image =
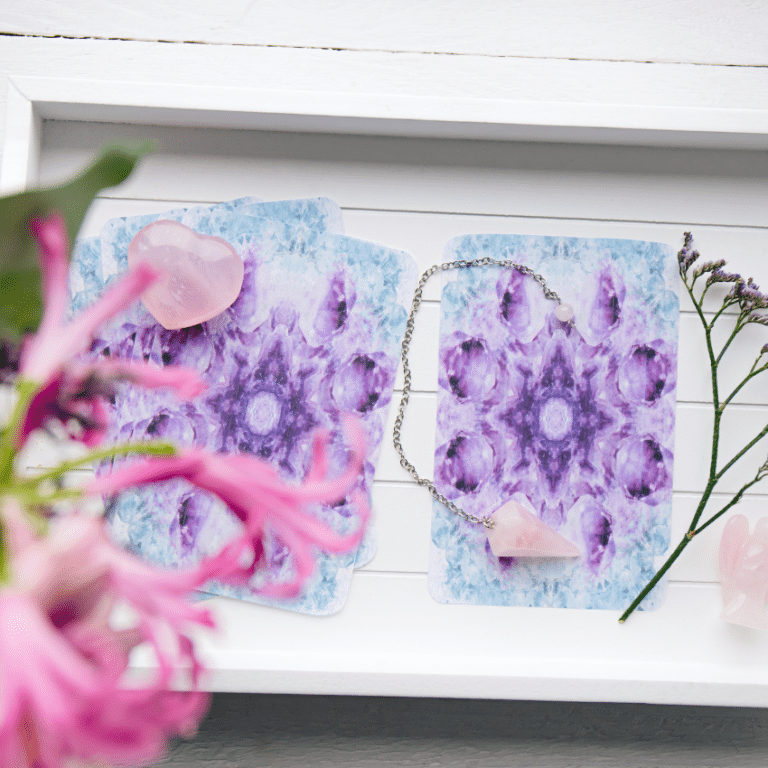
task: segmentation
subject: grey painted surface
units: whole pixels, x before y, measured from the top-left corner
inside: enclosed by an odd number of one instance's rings
[[[158,766],[194,768],[299,768],[372,768],[376,767],[497,768],[512,766],[544,766],[551,768],[622,766],[663,767],[768,766],[768,710],[748,709],[542,702],[524,702],[239,694],[216,694],[209,714],[195,741],[175,744],[168,757]]]

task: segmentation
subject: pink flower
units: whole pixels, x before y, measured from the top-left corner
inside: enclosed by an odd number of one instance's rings
[[[265,562],[265,541],[268,534],[282,541],[292,552],[295,574],[287,583],[264,583],[261,593],[277,596],[294,596],[314,570],[314,547],[337,553],[358,545],[370,510],[362,492],[354,490],[363,466],[366,445],[361,427],[351,420],[346,424],[351,458],[339,476],[328,478],[330,435],[323,433],[314,437],[312,466],[301,485],[286,485],[272,467],[250,456],[212,455],[193,448],[173,457],[138,462],[91,482],[90,493],[113,493],[133,485],[180,477],[219,496],[243,522],[243,531],[218,554],[190,570],[165,572],[119,549],[108,540],[101,521],[78,514],[50,520],[45,537],[37,534],[13,496],[0,497],[0,533],[11,581],[0,587],[0,768],[61,768],[72,759],[123,764],[156,760],[171,736],[192,733],[207,707],[208,697],[198,689],[202,669],[187,631],[195,625],[214,626],[209,612],[186,601],[188,593],[213,578],[248,581]],[[97,326],[137,298],[157,276],[149,266],[140,265],[70,324],[65,325],[67,246],[62,218],[55,216],[31,223],[40,246],[45,309],[38,333],[24,344],[20,364],[20,379],[39,384],[16,441],[23,444],[30,431],[53,419],[80,427],[77,437],[90,444],[99,441],[106,425],[104,400],[116,380],[130,380],[148,387],[172,387],[182,396],[195,396],[202,386],[195,373],[173,368],[161,369],[109,359],[86,365],[75,360],[89,346]],[[351,535],[340,535],[312,514],[312,505],[333,503],[348,496],[358,506],[359,525]],[[127,687],[125,676],[131,649],[144,642],[153,647],[158,672],[142,687]],[[135,619],[129,629],[117,630],[113,622],[116,607],[129,606]],[[179,669],[188,671],[190,692],[170,691]]]
[[[67,757],[121,764],[149,761],[160,756],[169,737],[192,732],[207,708],[208,696],[196,690],[201,669],[185,631],[188,625],[214,625],[208,612],[185,601],[186,594],[198,584],[199,572],[163,572],[110,544],[99,520],[76,515],[53,521],[47,538],[35,538],[17,505],[7,501],[2,511],[6,545],[10,551],[11,581],[0,594],[0,766],[58,768]],[[146,641],[154,647],[159,669],[149,687],[126,688],[123,678],[131,648]],[[108,622],[117,603],[128,603],[137,617],[134,626],[123,631],[112,628]],[[189,669],[193,690],[188,693],[169,691],[173,670],[181,665]]]
[[[334,479],[327,478],[329,435],[318,433],[314,438],[312,467],[301,485],[286,485],[270,465],[251,456],[210,454],[198,449],[185,450],[175,457],[151,459],[123,467],[90,483],[87,493],[111,495],[128,487],[181,477],[200,488],[215,494],[226,503],[244,524],[243,532],[217,555],[201,562],[201,577],[216,578],[233,582],[246,582],[265,564],[265,537],[270,531],[293,552],[295,577],[285,583],[266,583],[258,589],[261,594],[277,597],[294,597],[314,571],[313,548],[318,547],[330,552],[348,551],[360,542],[369,514],[367,501],[361,492],[352,492],[352,498],[358,509],[359,525],[353,533],[342,537],[308,511],[312,505],[338,502],[351,492],[360,476],[365,454],[365,441],[362,430],[355,420],[349,419],[346,425],[352,455],[343,473]],[[251,559],[249,566],[242,566],[242,559],[247,552]]]
[[[136,384],[149,388],[166,388],[174,390],[180,398],[193,398],[205,389],[204,384],[195,371],[177,366],[158,367],[150,364],[105,359],[95,363],[87,364],[72,362],[35,395],[29,406],[17,440],[17,445],[22,445],[33,430],[45,426],[51,418],[64,425],[70,436],[91,447],[100,443],[107,431],[109,416],[105,401],[115,394],[115,382],[122,381]]]
[[[158,273],[147,264],[140,264],[69,325],[64,324],[67,295],[67,246],[65,225],[61,217],[55,214],[46,220],[36,219],[31,222],[31,229],[39,244],[44,304],[44,312],[38,332],[27,341],[23,349],[20,364],[20,377],[43,385],[32,401],[17,439],[17,445],[22,445],[31,431],[45,425],[49,419],[55,419],[69,428],[72,436],[91,446],[99,442],[105,433],[107,420],[104,398],[113,395],[114,381],[127,380],[149,388],[172,388],[183,398],[192,398],[204,390],[204,385],[195,371],[172,366],[161,368],[138,363],[104,360],[85,365],[73,361],[88,348],[99,325],[136,300],[147,287],[157,279]]]

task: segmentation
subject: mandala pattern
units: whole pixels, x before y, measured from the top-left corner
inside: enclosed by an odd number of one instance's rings
[[[527,501],[540,518],[575,544],[583,552],[579,561],[494,559],[480,527],[462,522],[436,503],[430,581],[433,594],[443,601],[619,608],[634,583],[653,573],[653,555],[662,552],[667,538],[672,485],[672,451],[676,357],[676,322],[656,318],[653,309],[633,299],[613,258],[602,258],[582,277],[575,328],[559,321],[537,285],[515,270],[494,268],[466,270],[445,285],[440,354],[436,475],[441,492],[471,514],[485,518],[510,498]],[[466,259],[484,255],[473,252],[450,255]],[[553,259],[549,274],[558,269]]]
[[[287,481],[303,479],[309,465],[312,435],[319,429],[332,434],[331,475],[349,461],[341,432],[343,414],[353,412],[362,422],[370,445],[359,489],[369,495],[393,387],[399,346],[407,316],[405,305],[416,277],[415,263],[407,254],[333,233],[341,219],[336,205],[323,199],[262,204],[239,201],[218,207],[169,212],[163,217],[179,220],[202,234],[220,236],[235,244],[245,264],[242,294],[223,315],[193,327],[174,331],[162,329],[139,304],[102,332],[91,353],[191,367],[199,371],[209,388],[192,402],[180,402],[170,394],[126,387],[116,392],[110,438],[122,441],[161,438],[218,451],[251,453],[273,464]],[[192,563],[227,541],[237,529],[231,514],[214,498],[176,480],[121,496],[108,513],[113,536],[122,544],[154,562],[171,566]],[[125,251],[132,236],[157,216],[113,220],[105,226],[100,240],[79,244],[71,284],[77,306],[87,304],[110,277],[125,270]],[[343,605],[353,566],[372,557],[375,539],[367,534],[358,552],[333,557],[319,553],[317,574],[301,598],[290,601],[261,600],[250,588],[215,586],[211,591],[317,614],[333,613]],[[355,526],[354,510],[344,502],[315,510],[317,515],[343,534]],[[288,577],[292,566],[282,542],[274,540],[269,544],[270,581]]]
[[[338,351],[345,348],[346,313],[336,313],[337,322],[328,323],[325,306],[344,302],[339,286],[354,285],[349,277],[337,275],[314,325],[337,342],[311,346],[300,329],[298,308],[285,302],[272,309],[266,321],[251,331],[242,331],[235,323],[216,330],[205,324],[177,331],[166,330],[156,324],[144,328],[126,322],[106,332],[97,344],[99,353],[108,355],[117,349],[125,356],[153,361],[160,364],[193,364],[209,385],[207,391],[192,402],[180,402],[165,394],[130,388],[120,393],[115,402],[121,432],[135,438],[171,439],[180,444],[203,446],[211,450],[252,454],[275,465],[286,479],[299,480],[305,475],[310,459],[311,436],[320,428],[339,435],[334,458],[339,470],[347,461],[341,433],[342,414],[352,412],[365,422],[371,444],[380,444],[387,405],[391,398],[396,360],[382,352],[366,353],[358,349],[340,359]],[[216,507],[215,501],[178,483],[167,483],[153,507],[171,511],[161,526],[169,541],[163,548],[166,565],[196,559],[206,545],[199,539],[210,533],[204,524]],[[285,567],[285,552],[279,541],[272,544],[273,578]],[[318,513],[328,519],[348,518],[343,504]],[[131,543],[135,549],[146,548],[146,537],[138,533]],[[370,459],[365,467],[368,486],[375,470]],[[157,546],[164,540],[159,535],[152,540]],[[121,503],[132,505],[136,502],[130,499]]]

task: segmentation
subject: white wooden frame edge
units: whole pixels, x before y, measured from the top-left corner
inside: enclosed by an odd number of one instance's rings
[[[425,98],[390,93],[376,94],[266,90],[19,76],[9,76],[5,134],[0,190],[19,189],[35,178],[40,146],[41,120],[52,119],[233,128],[481,139],[679,146],[701,146],[734,149],[768,149],[768,109],[729,109],[565,102],[543,102],[439,97]]]

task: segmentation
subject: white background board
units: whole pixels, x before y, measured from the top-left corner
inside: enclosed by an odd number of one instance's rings
[[[574,20],[570,4],[553,3],[546,31],[528,3],[509,4],[500,20],[495,4],[412,4],[397,17],[407,23],[364,24],[349,8],[314,11],[315,4],[258,4],[224,12],[213,25],[200,5],[167,3],[78,6],[77,18],[61,3],[36,2],[4,9],[4,29],[22,36],[0,38],[0,74],[8,85],[3,170],[6,185],[27,171],[24,139],[42,127],[19,107],[33,103],[39,78],[60,77],[65,98],[39,102],[38,115],[126,121],[152,119],[181,126],[205,122],[211,99],[239,125],[267,102],[275,118],[311,105],[313,114],[400,118],[394,133],[447,133],[447,126],[469,124],[452,135],[487,135],[516,122],[519,142],[359,137],[195,129],[113,127],[56,120],[43,125],[39,175],[47,181],[77,166],[110,134],[156,135],[164,146],[129,183],[96,204],[86,227],[92,233],[109,217],[252,194],[269,199],[327,194],[343,205],[348,233],[406,249],[426,268],[438,259],[444,242],[454,234],[485,231],[656,239],[677,244],[684,229],[692,229],[706,258],[730,258],[734,268],[768,285],[768,192],[765,153],[740,148],[766,146],[768,103],[764,4],[628,3],[616,18],[592,8]],[[426,495],[406,483],[390,449],[382,456],[375,492],[381,541],[376,560],[354,579],[348,607],[338,616],[320,620],[219,600],[225,631],[221,639],[206,643],[215,689],[760,705],[768,704],[768,644],[760,637],[719,622],[714,530],[692,545],[677,565],[665,607],[619,628],[611,613],[438,606],[425,593],[429,505]],[[706,365],[692,315],[683,303],[673,540],[679,538],[702,483],[707,457]],[[404,434],[416,464],[429,470],[434,417],[434,369],[428,364],[415,375],[418,389]],[[766,414],[764,393],[758,386],[744,391],[725,444]],[[426,307],[414,357],[428,361],[436,339],[435,307]],[[477,634],[501,640],[483,658],[469,657],[463,648]],[[763,495],[752,495],[742,506],[754,519],[762,514]],[[287,116],[280,127],[328,127]],[[530,144],[533,138],[558,138],[559,144]],[[643,141],[677,148],[630,146]],[[621,144],[582,144],[600,138]],[[45,35],[71,35],[79,39],[48,39]]]

